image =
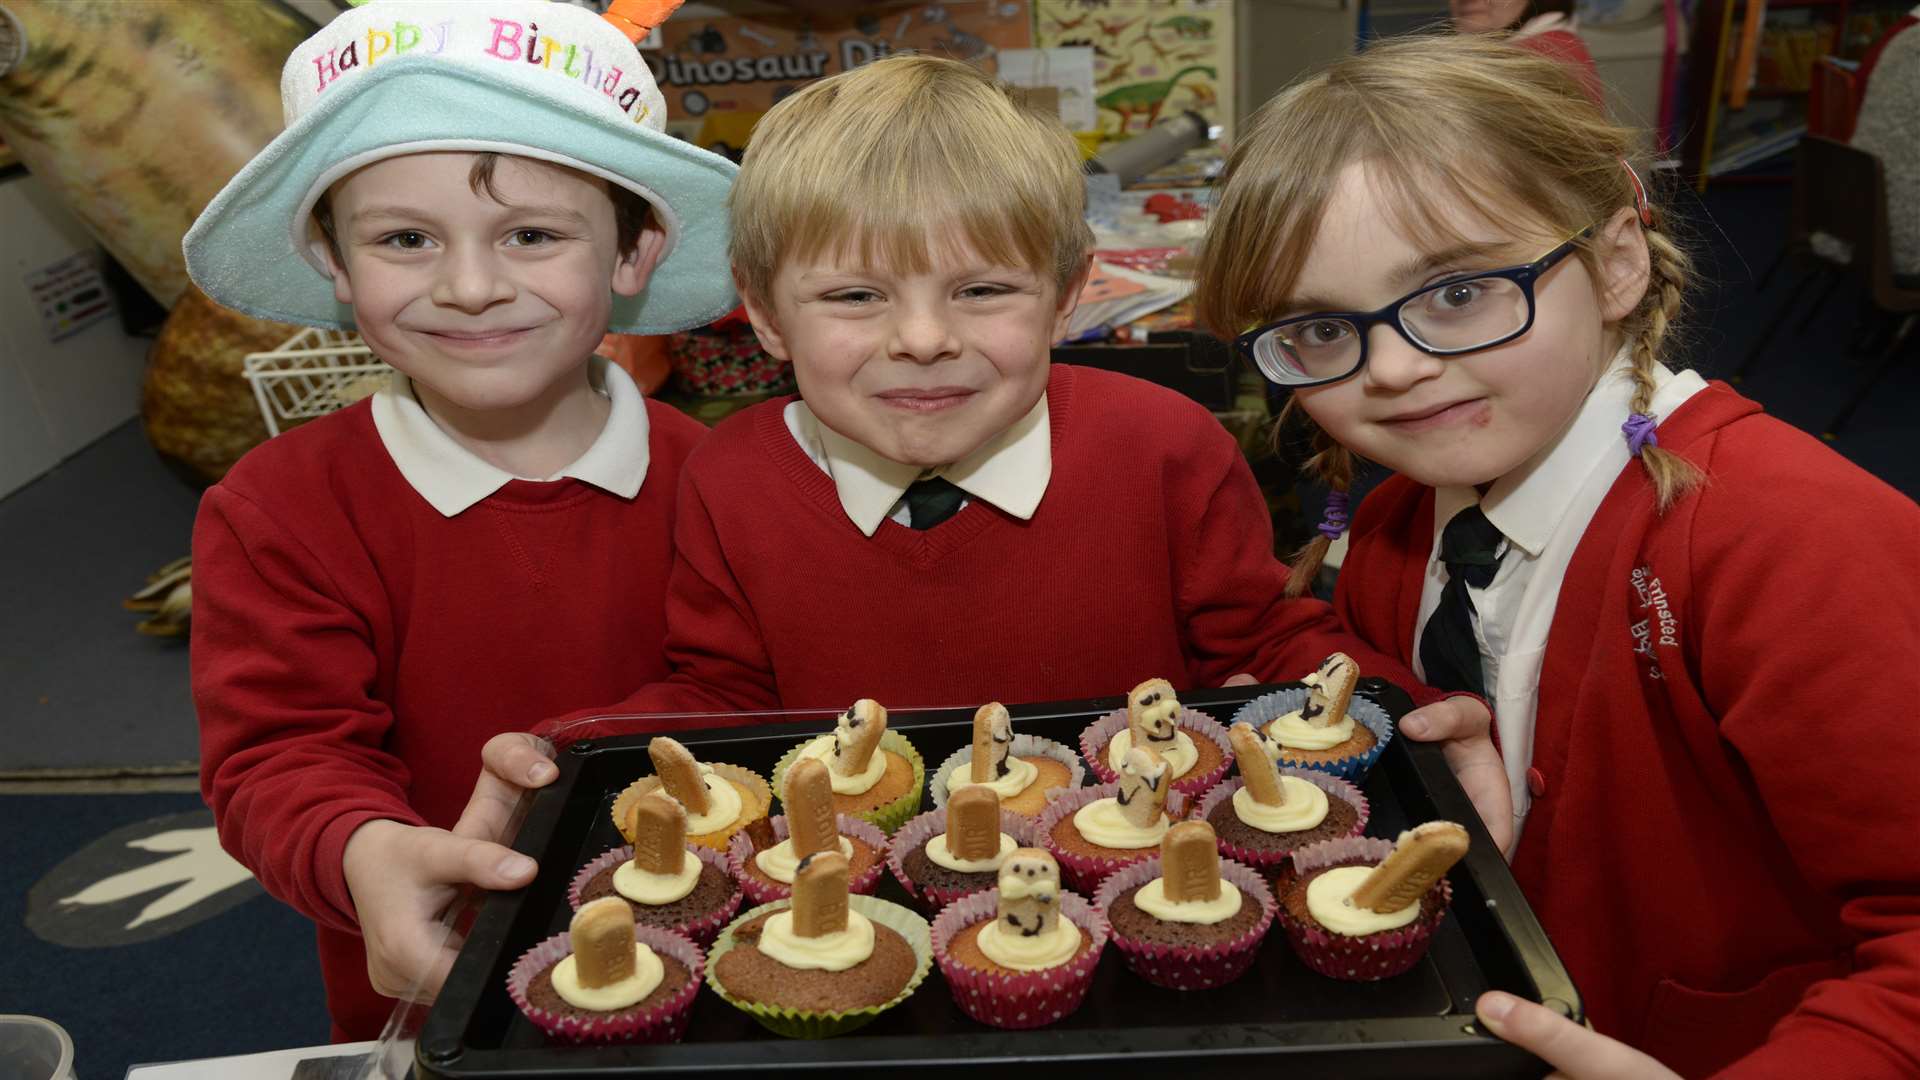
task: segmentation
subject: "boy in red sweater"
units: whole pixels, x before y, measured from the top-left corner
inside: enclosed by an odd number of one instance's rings
[[[532,877],[532,863],[493,841],[503,823],[474,790],[476,753],[489,736],[664,675],[662,606],[680,466],[704,428],[645,399],[622,370],[592,355],[605,332],[660,333],[710,321],[734,305],[724,254],[724,199],[734,166],[662,133],[663,101],[624,30],[581,8],[538,0],[469,3],[372,2],[342,14],[289,58],[282,81],[290,125],[209,206],[185,241],[192,277],[215,300],[263,318],[356,330],[397,372],[387,389],[260,446],[204,497],[196,528],[192,667],[203,742],[202,786],[225,845],[271,892],[315,919],[336,1039],[375,1038],[398,995],[415,986],[431,997],[450,963],[434,921],[460,884],[514,888]]]

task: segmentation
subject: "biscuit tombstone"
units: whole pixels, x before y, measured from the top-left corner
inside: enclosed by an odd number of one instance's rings
[[[803,938],[819,938],[846,931],[849,924],[849,901],[850,865],[845,856],[835,850],[811,855],[801,861],[795,875],[791,905],[793,933]]]
[[[1456,823],[1447,821],[1431,821],[1400,834],[1391,854],[1371,871],[1354,891],[1352,899],[1353,906],[1384,914],[1401,910],[1417,902],[1469,849],[1467,829]]]
[[[686,811],[678,802],[655,793],[635,801],[628,823],[628,831],[634,838],[633,864],[641,870],[660,875],[677,875],[683,872],[685,859],[691,857],[686,850]]]
[[[593,989],[608,987],[631,977],[636,973],[635,922],[632,909],[618,897],[604,897],[583,905],[573,916],[568,930],[578,981],[583,988]]]
[[[837,718],[833,736],[834,742],[829,764],[835,774],[846,777],[859,776],[866,772],[886,730],[887,711],[873,699],[861,699]]]
[[[1301,709],[1301,719],[1313,727],[1324,728],[1340,723],[1346,716],[1358,679],[1358,668],[1356,663],[1344,653],[1334,653],[1326,659],[1309,680],[1310,691],[1309,700]]]
[[[1000,801],[992,789],[982,786],[969,786],[955,793],[948,803],[945,834],[947,849],[957,859],[975,862],[991,859],[1000,852]]]
[[[1265,805],[1279,807],[1287,804],[1285,788],[1274,759],[1276,751],[1270,748],[1268,738],[1249,724],[1243,721],[1234,724],[1229,730],[1229,740],[1248,795],[1256,802]]]
[[[815,759],[804,758],[794,764],[785,777],[783,797],[793,855],[800,859],[822,851],[838,851],[840,843],[828,766]]]
[[[1217,900],[1222,892],[1216,836],[1211,826],[1203,821],[1187,821],[1172,826],[1161,841],[1163,890],[1167,900],[1177,903]]]
[[[698,815],[709,813],[710,799],[697,759],[685,746],[671,738],[660,736],[649,740],[648,753],[664,790],[691,814]]]

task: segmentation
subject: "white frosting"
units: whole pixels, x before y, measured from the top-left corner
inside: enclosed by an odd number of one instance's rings
[[[1215,899],[1177,902],[1165,897],[1165,878],[1154,878],[1134,894],[1134,902],[1141,910],[1163,921],[1209,925],[1216,924],[1236,915],[1244,903],[1243,893],[1231,883],[1223,880],[1220,884],[1219,894]]]
[[[791,837],[755,854],[754,860],[759,869],[771,879],[789,885],[793,883],[800,859],[795,853]],[[853,846],[847,837],[841,835],[838,839],[838,850],[851,860],[853,853]]]
[[[1420,899],[1404,908],[1389,913],[1378,913],[1353,904],[1352,895],[1373,871],[1372,866],[1343,866],[1329,869],[1308,883],[1307,910],[1326,930],[1346,936],[1356,937],[1409,925],[1418,917],[1421,907]]]
[[[701,775],[701,780],[708,793],[708,811],[701,814],[694,814],[689,807],[685,829],[688,835],[702,835],[721,831],[732,825],[741,815],[743,801],[739,790],[727,780],[714,774],[710,765],[702,763],[698,765]],[[662,784],[661,793],[670,795]]]
[[[575,955],[568,954],[553,969],[550,977],[555,990],[561,998],[577,1008],[598,1012],[608,1012],[628,1007],[643,1000],[658,987],[664,977],[664,967],[658,956],[645,943],[635,942],[635,971],[628,977],[603,987],[586,987],[580,983]]]
[[[612,880],[613,887],[620,895],[631,901],[645,905],[656,906],[672,903],[685,897],[693,891],[701,874],[702,861],[691,853],[683,852],[681,868],[677,873],[660,873],[644,870],[631,860],[623,863],[615,869]]]
[[[1128,822],[1116,798],[1108,797],[1092,801],[1074,813],[1074,823],[1084,838],[1096,845],[1118,849],[1141,849],[1157,845],[1170,827],[1170,823],[1163,811],[1152,826],[1142,829]]]
[[[1192,769],[1198,758],[1198,752],[1192,739],[1184,729],[1177,729],[1172,746],[1162,749],[1161,743],[1151,746],[1171,768],[1171,777],[1178,778]],[[1117,732],[1109,744],[1107,754],[1108,764],[1115,772],[1119,772],[1123,759],[1132,746],[1131,730],[1124,728]]]
[[[800,756],[815,758],[829,765],[828,771],[832,789],[837,794],[855,795],[865,793],[877,784],[886,771],[885,751],[877,747],[869,759],[867,767],[862,773],[855,775],[843,775],[833,769],[831,762],[835,745],[835,738],[831,733],[816,738],[805,745],[800,752]]]
[[[1018,757],[1009,756],[1007,760],[1008,772],[1003,776],[989,781],[975,781],[971,779],[971,760],[963,762],[950,771],[947,783],[950,794],[966,787],[984,786],[1003,799],[1017,795],[1033,783],[1038,775],[1038,767],[1031,762]]]
[[[1081,944],[1081,932],[1078,926],[1063,915],[1057,918],[1050,934],[1030,936],[1004,931],[1002,922],[997,918],[983,926],[976,940],[981,952],[996,964],[1013,970],[1030,971],[1058,966],[1074,956]]]
[[[1238,819],[1253,828],[1270,833],[1298,832],[1316,828],[1329,814],[1329,797],[1320,787],[1296,777],[1280,775],[1285,801],[1280,807],[1257,802],[1249,789],[1243,787],[1232,794],[1233,812]]]
[[[1274,719],[1266,728],[1267,733],[1286,747],[1297,749],[1321,750],[1342,744],[1352,738],[1355,722],[1351,715],[1343,717],[1339,722],[1323,727],[1316,727],[1300,718],[1300,711],[1296,710]]]
[[[996,854],[985,859],[975,860],[963,859],[952,853],[945,833],[934,834],[925,846],[925,853],[931,861],[950,870],[965,873],[975,873],[998,869],[1019,845],[1008,833],[998,833],[999,845]]]
[[[789,968],[811,970],[843,971],[862,963],[872,954],[875,939],[874,926],[867,917],[856,911],[848,911],[846,929],[837,933],[811,938],[801,937],[794,932],[792,910],[783,910],[769,917],[763,925],[758,944],[761,952]]]

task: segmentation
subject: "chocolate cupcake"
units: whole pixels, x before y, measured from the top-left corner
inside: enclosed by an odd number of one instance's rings
[[[755,905],[789,897],[798,867],[808,857],[818,852],[837,851],[849,860],[849,889],[856,893],[870,893],[881,876],[888,844],[886,836],[877,827],[846,814],[836,815],[828,767],[818,760],[803,758],[783,775],[782,802],[790,813],[774,817],[766,828],[756,826],[736,835],[728,851],[734,875]]]
[[[1300,959],[1318,973],[1343,980],[1368,981],[1404,973],[1424,956],[1434,930],[1443,918],[1452,895],[1445,874],[1467,851],[1467,831],[1456,823],[1428,822],[1401,834],[1396,842],[1364,837],[1328,841],[1295,852],[1275,883],[1279,920]]]
[[[1219,860],[1215,835],[1204,822],[1190,821],[1173,826],[1162,841],[1160,857],[1124,867],[1105,879],[1094,902],[1112,930],[1112,940],[1132,970],[1155,985],[1184,990],[1213,988],[1235,980],[1249,969],[1275,916],[1275,900],[1261,875],[1246,866]]]
[[[635,924],[629,905],[612,897],[584,905],[574,916],[568,932],[546,940],[521,956],[509,972],[506,990],[527,1019],[553,1037],[575,1043],[634,1042],[653,1043],[678,1041],[684,1034],[691,1006],[697,994],[705,957],[694,943],[668,930]]]
[[[618,897],[631,905],[637,923],[676,931],[705,946],[740,907],[741,895],[725,857],[709,848],[689,846],[686,841],[684,807],[657,792],[634,802],[628,821],[638,843],[607,852],[582,868],[571,883],[568,899],[575,910],[604,897]]]
[[[962,788],[946,806],[915,817],[896,833],[888,853],[888,865],[912,899],[931,914],[958,898],[995,887],[1000,867],[1016,848],[1030,845],[1035,832],[1032,820],[1002,808],[991,789],[979,786]]]
[[[1271,875],[1291,852],[1323,840],[1360,835],[1369,817],[1369,805],[1364,795],[1350,783],[1314,770],[1277,767],[1269,757],[1263,741],[1249,724],[1235,723],[1229,735],[1242,776],[1224,780],[1201,799],[1196,816],[1213,827],[1223,854]]]

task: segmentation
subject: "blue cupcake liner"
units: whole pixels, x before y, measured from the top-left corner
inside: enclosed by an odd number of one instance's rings
[[[1367,753],[1327,762],[1311,762],[1282,756],[1279,762],[1281,766],[1309,769],[1328,774],[1358,785],[1362,784],[1394,735],[1394,724],[1380,706],[1357,695],[1350,700],[1348,714],[1374,734],[1375,744]],[[1267,693],[1246,703],[1233,716],[1229,724],[1243,722],[1262,730],[1276,718],[1304,707],[1311,693],[1307,687],[1299,687]]]

